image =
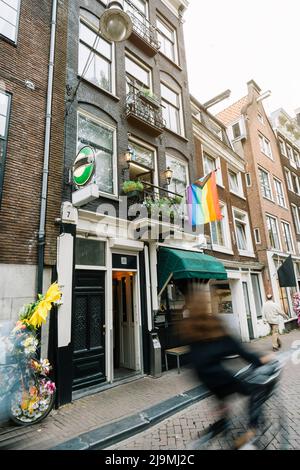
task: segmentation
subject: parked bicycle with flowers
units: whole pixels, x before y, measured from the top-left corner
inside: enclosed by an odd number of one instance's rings
[[[298,318],[298,324],[300,327],[300,294],[298,293],[296,293],[293,298],[293,305],[295,314],[297,314]]]
[[[47,359],[39,360],[37,354],[39,343],[37,332],[38,328],[45,322],[53,304],[59,302],[61,297],[61,293],[57,283],[53,283],[50,287],[45,296],[39,295],[37,301],[25,306],[20,313],[19,320],[9,336],[5,340],[6,352],[7,360],[5,364],[0,365],[0,403],[4,403],[10,418],[18,425],[28,425],[37,423],[44,419],[50,412],[54,406],[56,385],[48,376],[51,369],[51,365]]]

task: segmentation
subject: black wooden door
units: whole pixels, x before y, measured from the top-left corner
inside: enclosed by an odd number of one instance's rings
[[[77,270],[75,276],[75,293],[72,328],[73,352],[73,390],[77,390],[83,388],[96,385],[106,380],[105,373],[105,273],[97,271],[85,271]]]

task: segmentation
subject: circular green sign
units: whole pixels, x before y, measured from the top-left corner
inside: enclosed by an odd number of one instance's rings
[[[79,152],[76,158],[73,168],[73,180],[76,185],[80,187],[86,185],[91,179],[95,172],[95,154],[93,148],[88,146],[84,146]]]

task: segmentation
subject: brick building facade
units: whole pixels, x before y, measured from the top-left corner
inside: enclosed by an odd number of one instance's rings
[[[280,289],[278,281],[277,270],[290,253],[295,261],[299,258],[299,254],[291,211],[288,203],[286,181],[278,147],[277,139],[263,105],[264,95],[259,87],[254,81],[249,81],[248,86],[248,95],[216,116],[228,127],[229,135],[237,152],[242,155],[246,163],[247,192],[257,252],[259,260],[266,268],[264,272],[264,283],[266,292],[272,292],[276,301],[282,305],[286,312],[292,319],[294,315],[292,304],[292,289]]]
[[[192,96],[191,101],[192,107],[195,153],[195,158],[197,169],[197,177],[202,177],[216,168],[218,191],[223,217],[221,222],[209,224],[205,227],[205,234],[208,240],[205,252],[221,260],[225,265],[228,275],[228,282],[211,282],[212,295],[215,302],[214,311],[219,312],[238,336],[247,341],[265,334],[265,330],[261,318],[261,311],[262,303],[265,298],[264,288],[262,280],[263,264],[259,263],[250,215],[245,177],[246,169],[246,163],[242,156],[238,155],[233,149],[227,134],[225,125],[217,119]]]
[[[0,89],[1,105],[0,114],[1,120],[0,143],[0,196],[1,200],[0,213],[0,319],[8,320],[16,318],[20,307],[34,299],[37,291],[38,235],[40,219],[41,194],[45,137],[46,109],[52,2],[44,1],[24,0],[15,2],[11,5],[1,1],[0,42]],[[66,44],[65,20],[67,1],[58,3],[56,34],[56,64],[55,71],[49,177],[49,188],[47,210],[47,220],[45,284],[50,282],[52,265],[56,263],[56,239],[58,231],[54,224],[55,218],[59,217],[62,186],[62,168],[63,140],[65,68],[64,63]]]
[[[178,313],[172,310],[168,298],[158,296],[160,282],[157,271],[159,253],[162,247],[183,248],[188,249],[197,244],[198,234],[184,233],[180,224],[184,218],[181,214],[177,225],[171,227],[170,220],[149,220],[149,205],[157,208],[164,199],[184,193],[187,186],[194,179],[193,142],[182,16],[188,2],[170,0],[158,1],[124,1],[124,8],[131,18],[134,31],[127,41],[113,44],[101,37],[97,39],[99,20],[105,9],[106,2],[77,0],[69,3],[68,24],[67,88],[69,95],[66,110],[65,164],[61,235],[58,246],[58,280],[64,287],[64,303],[58,311],[58,363],[63,365],[59,373],[61,403],[68,401],[83,389],[114,383],[122,379],[150,372],[151,332],[156,325],[163,349],[176,344],[177,339],[169,327]],[[95,157],[95,174],[86,186],[80,189],[72,182],[72,168],[82,152],[90,152]],[[144,187],[140,194],[126,198],[124,182],[141,181]],[[136,220],[135,203],[139,203],[142,215]],[[168,184],[166,171],[169,167],[173,172],[173,178]],[[127,214],[127,203],[131,208],[132,214]]]

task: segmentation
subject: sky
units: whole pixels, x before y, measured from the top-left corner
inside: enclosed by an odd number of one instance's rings
[[[268,113],[279,108],[283,108],[293,117],[295,109],[300,108],[300,0],[190,0],[190,4],[185,15],[185,41],[189,75],[190,91],[202,104],[227,89],[232,91],[231,97],[215,107],[210,109],[213,113],[223,109],[247,94],[247,82],[253,78],[263,91],[271,90],[272,96],[263,102]]]

